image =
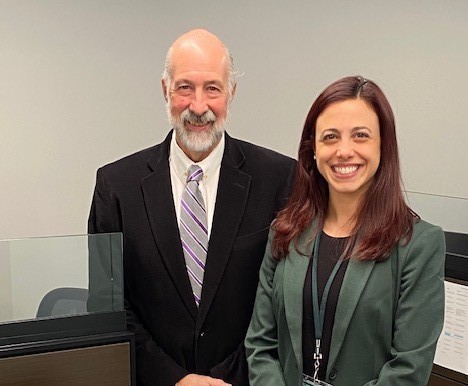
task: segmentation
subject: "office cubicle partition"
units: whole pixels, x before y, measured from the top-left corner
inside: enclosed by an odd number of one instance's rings
[[[134,385],[134,336],[127,331],[125,313],[123,306],[122,234],[90,235],[38,238],[0,241],[0,385],[68,385]]]
[[[453,232],[445,232],[446,242],[446,265],[445,270],[446,282],[445,321],[443,330],[438,343],[432,374],[428,386],[463,386],[468,385],[468,234]]]

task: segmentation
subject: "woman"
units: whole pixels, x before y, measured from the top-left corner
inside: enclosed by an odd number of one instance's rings
[[[299,149],[298,164],[292,195],[287,205],[274,221],[262,267],[254,311],[245,342],[248,360],[251,386],[310,385],[359,386],[363,385],[410,386],[427,385],[437,342],[443,323],[445,242],[442,230],[421,220],[406,204],[403,197],[393,112],[384,94],[374,82],[360,77],[347,77],[337,81],[325,89],[313,104],[306,119]]]

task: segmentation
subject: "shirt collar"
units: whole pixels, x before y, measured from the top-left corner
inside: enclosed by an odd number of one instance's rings
[[[170,147],[170,152],[169,161],[171,166],[174,170],[181,181],[185,184],[187,177],[187,170],[192,165],[197,165],[201,167],[203,171],[203,181],[206,185],[207,182],[216,171],[221,164],[225,146],[225,135],[223,134],[219,142],[209,155],[204,159],[197,163],[191,160],[178,145],[175,138],[175,132],[173,132]]]

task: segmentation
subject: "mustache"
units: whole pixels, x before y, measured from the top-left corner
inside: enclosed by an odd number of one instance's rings
[[[180,119],[182,122],[186,122],[192,125],[204,125],[210,123],[214,123],[216,120],[216,116],[211,109],[209,109],[204,113],[202,115],[198,115],[194,113],[189,109],[187,107],[180,115]]]

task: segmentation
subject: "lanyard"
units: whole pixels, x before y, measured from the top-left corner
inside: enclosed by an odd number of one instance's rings
[[[321,358],[322,360],[321,348],[321,344],[323,329],[325,314],[326,304],[331,286],[336,275],[343,261],[343,254],[339,259],[335,265],[326,283],[322,297],[320,307],[319,306],[318,295],[317,266],[319,247],[322,231],[319,231],[316,237],[313,254],[312,279],[313,314],[316,343],[314,357],[315,361],[314,366],[314,382],[318,379],[317,377]]]

